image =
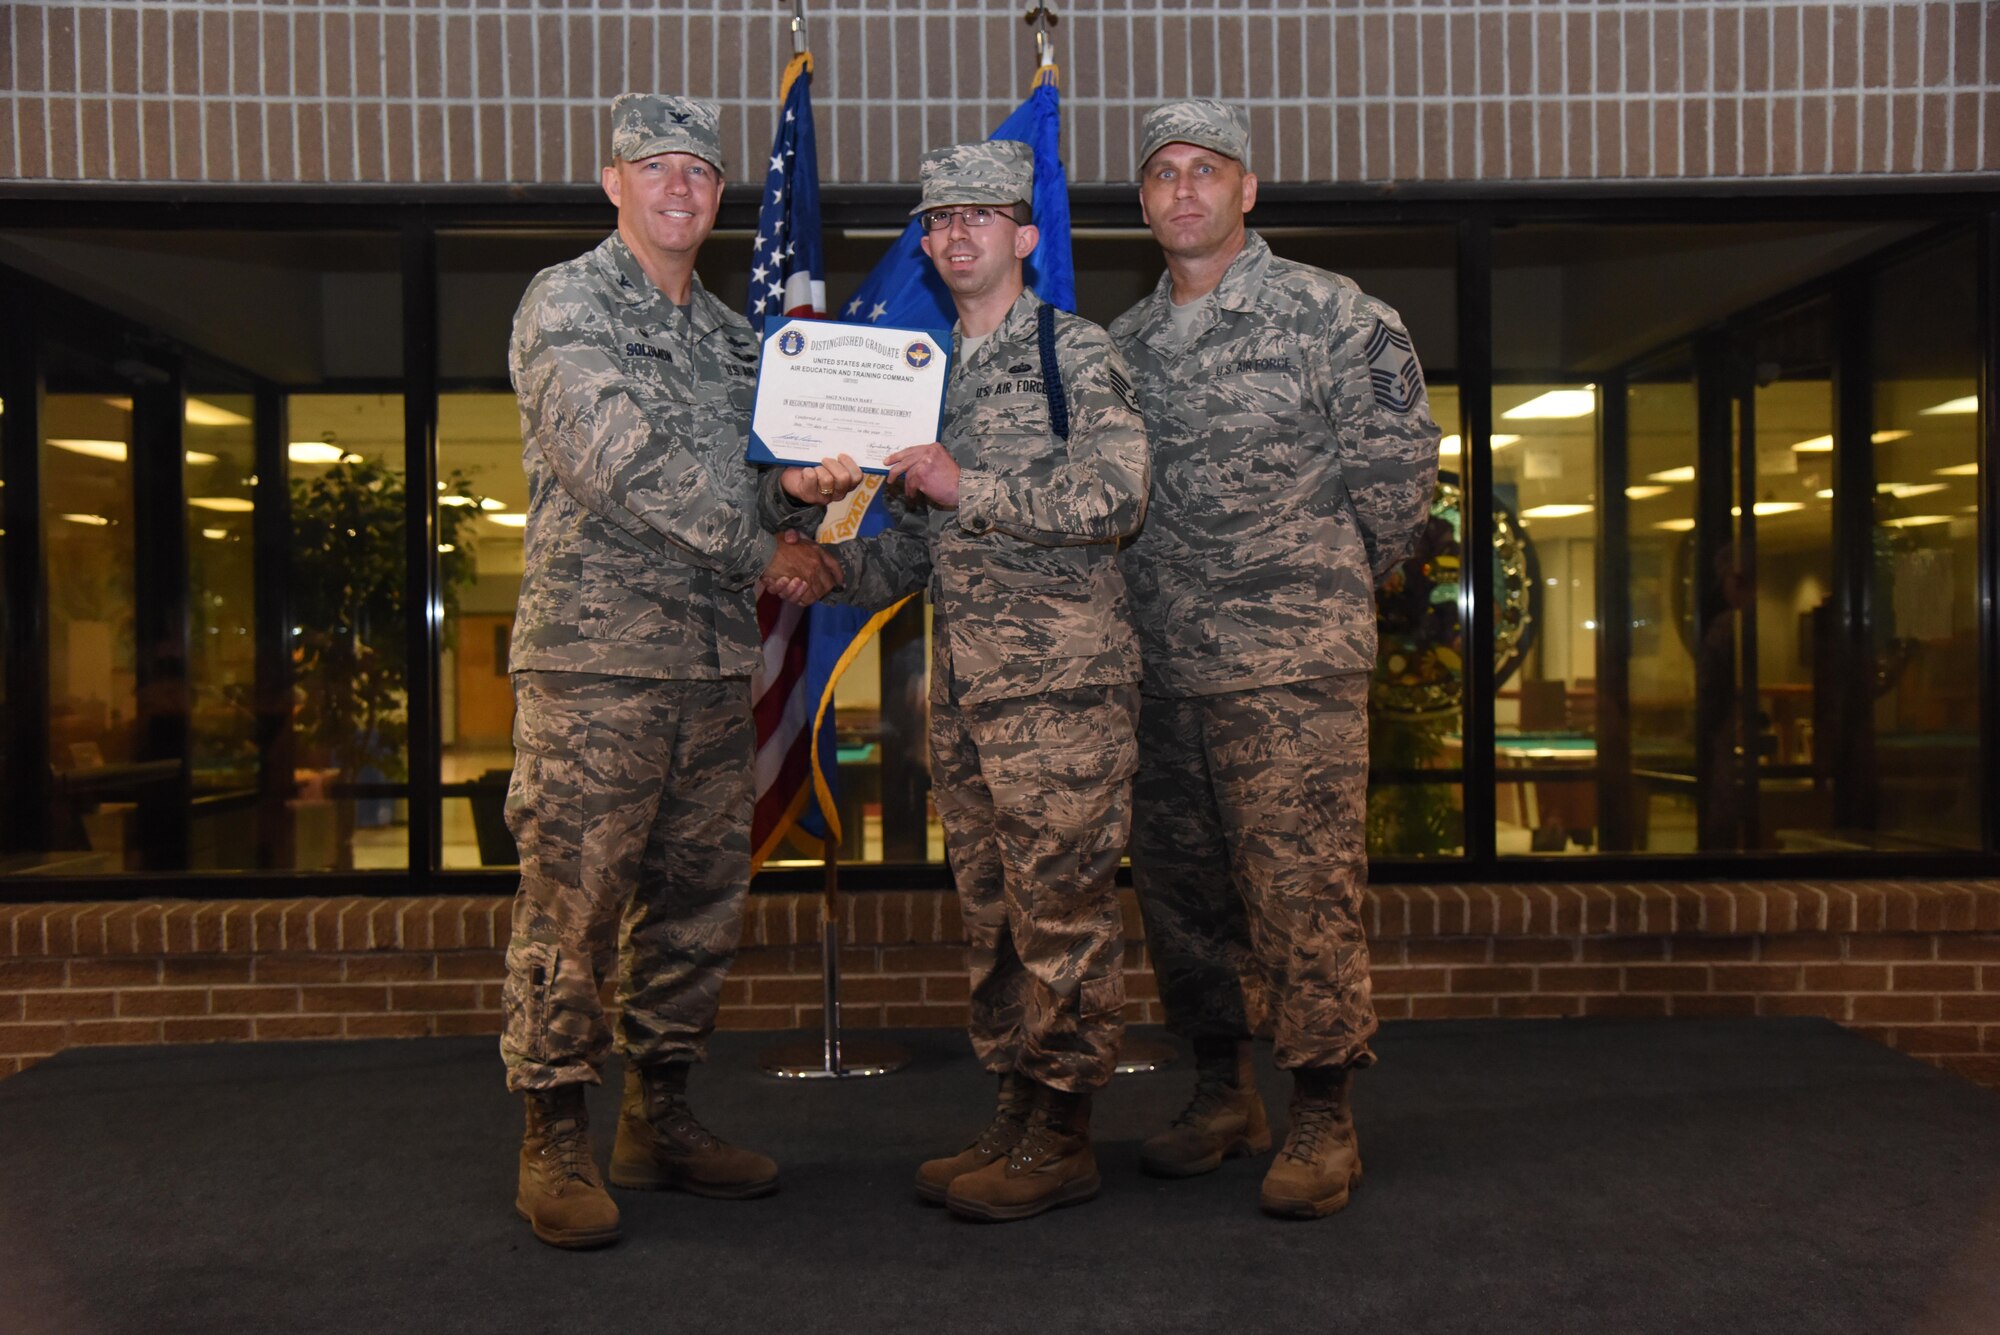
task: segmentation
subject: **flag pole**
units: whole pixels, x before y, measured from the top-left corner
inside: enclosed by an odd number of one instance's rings
[[[902,1046],[879,1040],[843,1039],[840,1020],[839,951],[843,913],[838,884],[839,842],[830,836],[822,842],[823,871],[821,906],[821,931],[823,990],[823,1031],[820,1043],[792,1042],[769,1048],[759,1060],[766,1073],[782,1078],[800,1079],[855,1078],[890,1074],[908,1064],[911,1055]]]
[[[801,1079],[862,1077],[888,1074],[908,1064],[909,1052],[891,1043],[861,1040],[843,1042],[840,1023],[839,960],[842,908],[839,892],[839,819],[836,812],[822,812],[830,831],[820,844],[823,863],[821,926],[823,989],[823,1033],[821,1043],[788,1043],[766,1050],[759,1063],[772,1076]],[[798,77],[807,77],[811,68],[804,0],[795,0],[790,25],[793,41],[793,65],[803,65]],[[816,750],[820,720],[815,717],[810,742]]]
[[[1034,39],[1037,57],[1038,79],[1040,70],[1055,66],[1051,29],[1061,22],[1050,3],[1035,3],[1024,13],[1024,20],[1034,31]]]

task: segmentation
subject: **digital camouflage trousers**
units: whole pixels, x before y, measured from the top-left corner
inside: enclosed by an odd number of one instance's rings
[[[522,864],[507,955],[501,1047],[510,1091],[536,1090],[579,1081],[593,1082],[613,1040],[600,997],[616,969],[620,1046],[629,1063],[701,1059],[714,1023],[724,978],[738,945],[749,875],[754,736],[745,679],[664,681],[589,674],[525,672],[516,674],[515,766],[505,809]]]
[[[1281,1069],[1372,1062],[1368,1041],[1377,1028],[1361,909],[1366,879],[1365,822],[1368,749],[1367,674],[1358,673],[1222,694],[1186,697],[1146,697],[1140,721],[1140,768],[1135,787],[1134,881],[1169,1026],[1184,1037],[1243,1037],[1267,1031]]]
[[[1070,689],[971,705],[932,703],[930,733],[933,792],[968,932],[971,985],[970,1036],[978,1058],[990,1071],[1016,1071],[1044,1085],[1071,1092],[1092,1091],[1110,1079],[1123,1026],[1123,931],[1113,880],[1131,828],[1131,785],[1138,761],[1134,729],[1138,700],[1136,685]]]

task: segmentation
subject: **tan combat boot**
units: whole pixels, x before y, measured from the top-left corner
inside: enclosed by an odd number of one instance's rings
[[[764,1196],[778,1190],[778,1168],[769,1157],[725,1143],[700,1125],[684,1098],[690,1065],[676,1062],[641,1071],[627,1068],[620,1119],[610,1167],[610,1182],[619,1188],[649,1190],[676,1189],[707,1197],[737,1199]]]
[[[919,1198],[929,1203],[944,1204],[950,1184],[961,1175],[981,1169],[1005,1157],[1026,1131],[1033,1103],[1035,1086],[1032,1081],[1013,1072],[1004,1072],[998,1076],[998,1103],[993,1120],[977,1139],[956,1155],[929,1160],[920,1165],[916,1179],[916,1190]]]
[[[1024,1219],[1055,1207],[1082,1203],[1097,1196],[1101,1182],[1089,1136],[1091,1097],[1037,1085],[1027,1128],[1005,1157],[951,1180],[945,1203],[955,1215],[988,1222]]]
[[[1208,1173],[1218,1168],[1225,1158],[1265,1153],[1273,1144],[1266,1110],[1255,1084],[1250,1040],[1205,1039],[1196,1041],[1197,1080],[1193,1098],[1168,1129],[1148,1139],[1141,1148],[1141,1169],[1160,1177],[1181,1178]]]
[[[1289,1218],[1321,1218],[1346,1206],[1352,1188],[1361,1182],[1362,1169],[1349,1101],[1352,1073],[1348,1066],[1297,1069],[1286,1140],[1263,1181],[1259,1202],[1266,1213]]]
[[[608,1245],[620,1239],[619,1210],[606,1192],[593,1156],[582,1085],[572,1084],[527,1094],[526,1125],[520,1156],[516,1211],[530,1223],[536,1238],[556,1247],[579,1249]]]

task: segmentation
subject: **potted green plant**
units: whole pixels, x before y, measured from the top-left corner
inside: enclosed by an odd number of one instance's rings
[[[409,644],[406,617],[405,481],[377,459],[349,455],[314,476],[291,478],[293,640],[295,720],[300,766],[336,771],[344,781],[407,782]],[[480,511],[477,504],[438,507],[439,587],[445,636],[454,634],[460,593],[477,575],[472,520]],[[351,868],[356,804],[338,803],[335,864]],[[455,471],[442,480],[439,494],[477,499],[464,476]]]

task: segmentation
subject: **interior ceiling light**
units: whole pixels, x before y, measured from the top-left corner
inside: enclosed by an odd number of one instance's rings
[[[1805,507],[1803,502],[1764,501],[1753,504],[1753,513],[1758,516],[1767,516],[1791,513],[1803,510]]]
[[[506,503],[495,498],[487,497],[480,500],[481,509],[488,512],[503,511],[508,508]]]
[[[1976,477],[1980,471],[1977,462],[1944,467],[1933,470],[1934,475],[1944,477]]]
[[[1647,476],[1650,481],[1664,483],[1686,483],[1695,481],[1695,468],[1691,465],[1653,472]]]
[[[1975,413],[1978,409],[1978,400],[1976,394],[1949,400],[1920,410],[1920,415],[1954,415]]]
[[[462,495],[454,494],[439,497],[439,504],[444,506],[459,507],[471,506],[479,503],[474,498]]]
[[[228,536],[227,530],[218,528],[203,528],[201,532],[203,537],[212,540],[225,540]]]
[[[206,452],[190,450],[185,452],[185,462],[192,465],[205,465],[217,462],[217,456]]]
[[[90,457],[123,463],[128,458],[128,447],[125,442],[108,440],[65,438],[50,438],[47,443],[52,447]]]
[[[1596,409],[1595,385],[1579,389],[1562,389],[1549,391],[1502,413],[1503,418],[1515,420],[1576,418],[1592,414]]]
[[[446,543],[442,543],[437,545],[437,551],[441,554],[447,554],[455,552],[456,549],[454,544]]]
[[[187,502],[189,506],[222,513],[248,513],[254,510],[254,502],[246,498],[230,497],[190,497]]]
[[[1949,516],[1941,515],[1920,515],[1888,519],[1881,521],[1883,527],[1904,528],[1926,526],[1951,522]]]
[[[1455,433],[1441,438],[1439,449],[1440,456],[1459,456],[1462,451],[1462,443],[1460,434]],[[1520,435],[1496,434],[1489,437],[1491,449],[1498,450],[1515,443],[1521,439]]]
[[[186,401],[184,412],[185,422],[194,425],[208,427],[245,426],[250,424],[249,418],[203,400],[191,398]]]
[[[527,521],[527,515],[520,513],[490,513],[485,516],[491,523],[510,528],[524,528]]]
[[[1835,494],[1833,488],[1827,488],[1816,491],[1815,496],[1819,499],[1831,499]]]
[[[1882,483],[1877,486],[1878,492],[1901,499],[1930,494],[1946,490],[1950,484],[1944,483]]]
[[[341,447],[328,442],[310,441],[297,441],[288,443],[287,454],[290,462],[308,464],[330,464],[343,461],[346,453]]]
[[[1794,452],[1805,453],[1822,453],[1831,452],[1834,448],[1834,442],[1831,435],[1823,435],[1795,443],[1790,447]],[[1906,438],[1914,433],[1907,430],[1897,430],[1891,429],[1874,432],[1870,438],[1873,444],[1885,444]]]
[[[1523,519],[1556,519],[1574,517],[1592,512],[1595,507],[1589,504],[1565,503],[1552,503],[1531,507],[1520,512]]]
[[[64,513],[60,517],[70,522],[88,526],[99,527],[110,525],[112,521],[106,517],[94,514],[72,513]]]
[[[1655,523],[1653,527],[1658,530],[1673,532],[1689,532],[1695,528],[1695,520],[1691,518],[1678,518]]]
[[[1634,485],[1626,487],[1625,494],[1629,499],[1638,500],[1644,500],[1667,494],[1671,491],[1671,487],[1663,485]]]

